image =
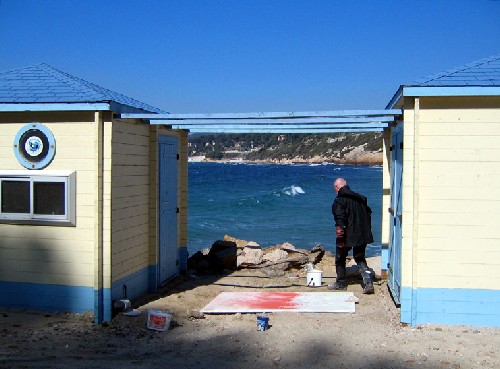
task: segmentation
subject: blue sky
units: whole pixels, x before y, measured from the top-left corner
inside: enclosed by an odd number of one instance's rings
[[[191,0],[96,0],[92,1],[50,0],[0,0],[0,72],[43,62],[68,73],[173,113],[291,111],[335,110],[346,109],[383,109],[400,85],[430,74],[443,71],[500,53],[500,0]]]

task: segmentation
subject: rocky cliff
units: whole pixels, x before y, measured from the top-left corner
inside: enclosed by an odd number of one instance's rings
[[[382,163],[382,133],[342,133],[338,134],[243,134],[199,135],[189,139],[189,156],[201,160],[247,161],[258,162],[293,163],[313,163],[330,162],[348,164],[378,165]]]

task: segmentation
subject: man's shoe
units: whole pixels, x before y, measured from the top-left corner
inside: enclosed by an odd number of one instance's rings
[[[363,287],[363,294],[374,294],[374,288],[373,284],[368,284]]]
[[[336,282],[333,284],[331,284],[327,286],[327,289],[332,290],[347,290],[347,283]]]

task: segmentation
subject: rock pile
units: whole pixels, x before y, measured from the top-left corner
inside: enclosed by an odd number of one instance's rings
[[[232,270],[246,268],[258,268],[263,270],[267,274],[277,275],[284,274],[285,271],[302,269],[306,264],[310,263],[314,264],[319,263],[325,254],[325,249],[321,246],[315,246],[312,250],[299,249],[287,242],[272,246],[263,248],[256,242],[237,239],[231,236],[225,235],[223,240],[219,240],[214,243],[211,248],[202,250],[197,252],[188,259],[188,270],[198,273],[216,273],[225,270]]]

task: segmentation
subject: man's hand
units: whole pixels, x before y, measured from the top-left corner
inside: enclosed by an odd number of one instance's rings
[[[336,226],[336,246],[339,247],[345,247],[345,232],[343,228],[339,226]]]

